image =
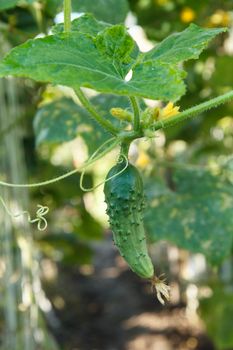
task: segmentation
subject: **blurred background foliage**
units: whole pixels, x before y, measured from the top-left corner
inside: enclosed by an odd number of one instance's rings
[[[152,244],[150,248],[156,265],[162,271],[166,270],[170,281],[177,286],[179,293],[172,300],[173,305],[186,305],[186,312],[193,310],[202,320],[214,347],[203,347],[203,349],[233,349],[232,321],[233,317],[232,264],[233,216],[233,101],[209,111],[190,121],[158,133],[154,140],[135,141],[131,149],[131,159],[140,169],[144,177],[148,206],[145,216],[145,224],[149,239]],[[229,27],[229,32],[215,39],[198,60],[185,63],[187,94],[177,103],[182,110],[232,89],[233,82],[233,4],[231,0],[222,1],[218,0],[203,1],[171,0],[73,0],[73,12],[91,12],[100,20],[115,24],[125,22],[141,49],[151,47],[172,33],[183,30],[192,22],[205,27]],[[82,164],[110,135],[102,130],[80,105],[71,90],[60,86],[42,85],[28,80],[16,79],[18,117],[12,121],[9,117],[6,125],[0,124],[1,153],[7,157],[10,150],[4,151],[4,139],[15,130],[19,130],[22,148],[24,153],[29,183],[54,177]],[[76,268],[83,277],[95,274],[93,267],[98,246],[105,245],[109,235],[101,188],[86,194],[81,191],[79,185],[80,174],[46,187],[30,190],[30,206],[32,211],[37,202],[50,207],[49,226],[45,233],[34,231],[33,236],[43,273],[44,288],[50,296],[50,288],[57,289],[49,284],[49,266],[68,273]],[[0,0],[0,51],[1,57],[12,47],[34,37],[50,33],[52,25],[62,21],[62,0]],[[129,108],[127,98],[99,94],[86,90],[93,103],[112,123],[119,123],[109,112],[112,107]],[[117,150],[87,169],[84,186],[91,187],[101,182],[108,170],[117,158]],[[202,349],[194,340],[184,349]],[[183,349],[181,345],[173,345],[173,349]],[[71,345],[63,344],[65,349],[71,349]],[[153,101],[141,101],[151,106]],[[54,309],[60,303],[52,302]],[[172,257],[175,250],[177,258]],[[161,345],[161,350],[168,348]],[[37,347],[28,349],[41,349]]]

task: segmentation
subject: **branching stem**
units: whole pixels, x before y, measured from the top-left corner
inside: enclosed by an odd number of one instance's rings
[[[177,124],[181,122],[196,116],[209,109],[217,107],[222,104],[232,99],[233,99],[233,89],[229,92],[224,94],[210,100],[202,103],[196,106],[190,108],[172,117],[162,120],[155,122],[153,126],[153,130],[155,131],[159,129],[164,128],[163,129]]]

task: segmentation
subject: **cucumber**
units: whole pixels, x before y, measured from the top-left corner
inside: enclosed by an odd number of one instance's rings
[[[110,170],[106,178],[109,179],[105,184],[104,190],[105,196],[105,200],[107,204],[107,211],[111,228],[113,232],[113,240],[121,255],[126,261],[132,270],[134,272],[142,278],[152,279],[154,275],[154,268],[151,260],[148,254],[145,232],[143,222],[143,213],[145,205],[145,199],[143,189],[143,183],[140,174],[137,169],[129,163],[126,169],[122,172],[121,172],[126,166],[125,161],[117,164]]]

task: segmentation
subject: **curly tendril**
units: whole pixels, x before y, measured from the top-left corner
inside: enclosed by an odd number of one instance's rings
[[[39,231],[44,231],[47,227],[48,226],[46,218],[44,217],[49,211],[49,207],[40,205],[38,204],[37,206],[38,208],[36,212],[36,217],[33,219],[31,219],[30,213],[27,211],[23,211],[19,213],[15,214],[12,213],[7,206],[3,198],[1,197],[0,196],[0,200],[3,206],[10,217],[15,218],[19,217],[23,215],[27,215],[27,221],[30,223],[37,223],[37,227]]]
[[[113,149],[120,143],[120,139],[113,137],[102,144],[91,156],[85,163],[81,169],[75,169],[69,172],[57,177],[44,181],[36,183],[30,184],[16,184],[5,182],[0,180],[0,186],[15,188],[27,188],[45,186],[62,180],[74,174],[83,169],[80,179],[80,186],[83,191],[89,191],[99,186],[104,182],[90,189],[85,189],[82,184],[82,183],[86,168],[91,165],[95,162],[100,159]],[[27,215],[27,219],[29,223],[37,223],[37,227],[39,231],[44,231],[47,227],[47,221],[45,215],[49,212],[49,208],[47,206],[37,205],[38,208],[36,212],[36,216],[33,220],[28,211],[23,211],[17,214],[13,214],[8,208],[2,197],[0,195],[0,200],[8,215],[14,218],[24,215]],[[126,166],[121,172],[125,170],[128,165],[128,160]],[[110,144],[103,150],[101,149],[108,144]]]
[[[30,215],[28,215],[28,222],[31,223],[36,223],[37,221],[37,227],[39,231],[43,231],[47,228],[48,224],[46,218],[44,217],[49,211],[49,207],[40,205],[39,204],[37,205],[38,209],[36,212],[36,218],[34,219],[30,219]]]

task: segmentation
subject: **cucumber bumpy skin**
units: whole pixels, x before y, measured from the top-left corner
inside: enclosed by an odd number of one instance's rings
[[[106,179],[110,179],[105,184],[104,190],[105,196],[105,200],[107,204],[107,211],[111,228],[113,232],[113,239],[115,244],[119,250],[121,256],[125,259],[132,270],[134,272],[142,278],[153,279],[154,273],[154,268],[151,260],[148,254],[145,232],[143,224],[143,212],[145,205],[145,199],[143,191],[143,183],[140,175],[138,171],[133,165],[130,164],[126,167],[126,162],[122,162],[115,165],[109,172]],[[121,172],[125,167],[127,168]]]

